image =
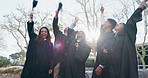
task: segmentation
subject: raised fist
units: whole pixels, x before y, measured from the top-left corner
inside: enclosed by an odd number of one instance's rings
[[[80,20],[79,19],[78,17],[75,17],[74,23],[76,23]]]
[[[148,0],[144,0],[146,3]]]
[[[104,11],[104,7],[102,5],[100,9],[101,13],[105,12]]]

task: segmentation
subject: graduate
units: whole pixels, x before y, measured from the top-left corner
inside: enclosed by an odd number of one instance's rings
[[[53,31],[55,39],[54,46],[54,53],[55,51],[54,57],[52,61],[52,65],[50,67],[51,71],[50,69],[49,73],[54,73],[54,71],[53,71],[55,66],[59,63],[60,63],[59,72],[59,77],[61,78],[65,78],[66,76],[66,68],[67,64],[66,66],[67,58],[67,53],[69,49],[69,47],[72,41],[74,41],[76,33],[78,33],[73,30],[73,29],[76,25],[77,21],[78,23],[78,18],[75,18],[75,20],[73,24],[69,27],[67,27],[64,29],[64,33],[61,32],[63,31],[60,31],[58,24],[58,16],[60,8],[58,8],[56,12],[55,16],[53,20],[53,26],[52,24],[53,28]],[[59,7],[62,7],[62,5],[63,4],[59,3]]]
[[[49,31],[47,27],[42,27],[39,31],[39,35],[35,34],[34,29],[33,14],[32,12],[30,15],[30,21],[27,22],[27,26],[29,37],[30,38],[28,48],[27,47],[26,59],[23,70],[21,76],[21,78],[53,78],[52,75],[53,74],[48,74],[49,69],[53,55],[53,44],[52,44],[50,35]]]
[[[96,61],[94,66],[93,75],[92,73],[92,78],[109,78],[109,70],[108,72],[109,68],[108,57],[104,55],[103,56],[102,48],[106,42],[114,37],[114,33],[113,30],[116,25],[116,21],[113,19],[109,19],[111,18],[107,19],[108,20],[103,23],[103,19],[104,19],[103,15],[102,16],[101,14],[101,18],[103,25],[101,27],[100,34],[99,38],[97,42],[97,54]],[[100,10],[102,14],[103,14],[104,10],[104,9],[103,5]]]
[[[74,40],[70,46],[69,50],[67,54],[67,60],[68,60],[66,64],[67,64],[66,69],[66,77],[64,78],[85,78],[85,63],[91,51],[91,48],[86,44],[85,33],[82,31],[78,31],[77,36],[75,40],[75,42]]]
[[[107,44],[102,47],[104,47],[103,51],[107,54],[108,54],[110,61],[109,59],[110,65],[110,71],[109,69],[110,73],[109,72],[110,76],[109,78],[138,78],[138,69],[137,56],[135,46],[136,36],[137,32],[137,28],[136,23],[142,20],[142,11],[148,7],[148,4],[146,4],[147,0],[143,1],[131,16],[127,21],[126,23],[120,23],[116,25],[115,30],[116,31],[114,39],[113,39],[106,43]]]

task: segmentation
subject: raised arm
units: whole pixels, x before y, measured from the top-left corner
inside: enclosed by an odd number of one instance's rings
[[[76,24],[79,20],[79,18],[77,17],[75,17],[74,21],[69,28],[72,29],[76,26]]]
[[[100,17],[101,24],[100,33],[103,33],[104,32],[102,28],[103,24],[105,23],[104,12],[104,8],[105,7],[101,6],[100,11],[101,12]]]
[[[63,33],[59,30],[58,23],[58,16],[59,12],[62,8],[63,4],[62,6],[62,3],[59,3],[58,8],[56,12],[55,16],[53,20],[53,32],[55,37],[58,35],[56,34],[60,34]]]
[[[55,18],[54,16],[52,27],[53,25],[53,32],[56,38],[56,35],[61,33],[60,29],[59,31],[58,20],[58,13],[60,12],[56,11]]]
[[[32,13],[28,16],[30,16],[30,21],[27,22],[27,27],[30,40],[31,38],[36,36],[36,34],[34,32],[34,26],[33,17],[33,13]]]
[[[74,40],[75,40],[75,38],[77,33],[78,32],[73,29],[76,25],[76,24],[78,21],[79,20],[78,17],[75,17],[75,19],[73,23],[71,25],[68,30],[68,38],[70,42]]]
[[[131,16],[126,23],[124,27],[124,28],[131,38],[134,43],[135,41],[137,32],[137,28],[136,23],[142,20],[142,11],[148,7],[148,5],[146,3],[147,0],[146,0],[142,2],[136,10]]]
[[[145,1],[143,1],[135,11],[128,20],[127,23],[131,24],[132,23],[136,23],[142,20],[142,14],[141,14],[143,10],[147,8],[148,4],[147,5]]]

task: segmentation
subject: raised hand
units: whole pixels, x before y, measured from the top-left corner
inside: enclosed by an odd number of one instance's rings
[[[79,20],[78,16],[77,18],[76,16],[74,21],[75,25]]]
[[[102,4],[100,10],[103,15],[104,10],[104,6],[103,8]]]
[[[148,0],[144,0],[146,3]]]
[[[143,0],[139,6],[141,8],[146,9],[148,6],[147,2],[148,0],[144,0],[144,2]]]
[[[52,69],[49,69],[48,74],[52,74],[53,73]]]
[[[95,70],[95,71],[97,75],[101,75],[102,71],[102,69],[99,65]]]

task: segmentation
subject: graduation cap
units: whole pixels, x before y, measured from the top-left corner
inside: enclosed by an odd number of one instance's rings
[[[32,5],[33,3],[32,10],[33,12],[33,7],[34,9],[37,5],[38,1],[34,0],[33,1]]]
[[[60,2],[58,7],[58,11],[60,11],[62,9],[62,5],[63,6],[61,2]]]

